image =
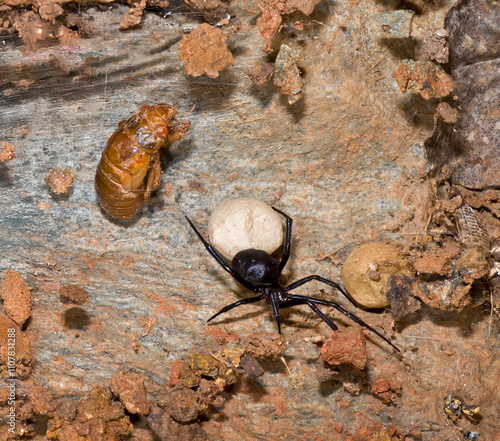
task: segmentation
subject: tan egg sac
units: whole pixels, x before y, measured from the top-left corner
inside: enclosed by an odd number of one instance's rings
[[[283,241],[283,229],[280,217],[270,206],[254,198],[238,198],[223,202],[215,208],[209,221],[208,230],[210,242],[226,259],[231,260],[240,251],[251,248],[263,250],[271,254],[281,246]]]
[[[347,259],[341,271],[342,280],[347,291],[352,298],[359,306],[367,308],[380,308],[389,306],[390,303],[385,293],[389,276],[393,274],[404,274],[409,276],[413,275],[408,268],[406,262],[399,255],[399,249],[394,246],[376,242],[371,242],[360,246],[353,251]]]

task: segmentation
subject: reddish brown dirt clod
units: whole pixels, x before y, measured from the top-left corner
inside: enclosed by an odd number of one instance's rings
[[[210,327],[208,328],[207,328],[206,332],[217,340],[218,344],[225,344],[231,342],[233,342],[238,343],[240,339],[239,338],[238,336],[231,332],[229,332],[219,327]]]
[[[48,187],[51,192],[57,195],[62,195],[68,193],[73,184],[73,177],[69,169],[59,170],[61,169],[52,169],[46,177],[45,181]]]
[[[142,429],[134,428],[134,430],[129,441],[155,441],[155,438],[151,431],[147,429]]]
[[[88,301],[88,295],[85,289],[77,285],[68,285],[60,288],[59,291],[60,295],[60,299],[62,303],[69,303],[81,305]]]
[[[321,0],[264,0],[264,8],[261,17],[257,20],[257,24],[260,34],[265,38],[266,43],[263,49],[264,52],[270,52],[272,41],[281,26],[283,15],[289,15],[297,11],[301,11],[304,15],[310,15],[313,11],[315,7]]]
[[[162,407],[165,407],[172,418],[179,423],[187,423],[195,421],[199,414],[197,402],[198,400],[198,395],[194,390],[188,389],[164,389],[161,398]]]
[[[258,359],[276,359],[282,355],[286,347],[285,341],[281,335],[275,332],[270,333],[258,332],[250,335],[246,348],[246,354]]]
[[[36,439],[31,437],[35,434],[36,424],[45,421],[47,416],[51,416],[55,408],[50,395],[45,388],[38,383],[31,379],[17,381],[14,383],[6,382],[4,387],[0,390],[0,440],[27,439]]]
[[[340,329],[334,332],[330,338],[326,340],[321,349],[323,360],[333,366],[348,365],[352,366],[360,370],[364,369],[366,362],[366,340],[364,334],[359,326],[351,326],[346,328]]]
[[[15,26],[28,51],[33,51],[40,48],[53,45],[55,40],[62,45],[70,44],[79,38],[76,31],[71,30],[58,21],[52,23],[42,20],[39,14],[32,11],[28,11],[20,15],[15,22]]]
[[[260,33],[265,39],[265,45],[263,49],[264,52],[271,52],[271,47],[272,41],[274,37],[278,31],[281,25],[282,21],[282,17],[279,11],[273,8],[265,8],[261,16],[257,21],[257,26]]]
[[[33,412],[37,415],[52,416],[56,406],[53,401],[52,397],[48,390],[44,386],[34,385],[31,388],[29,396],[31,404],[33,408]]]
[[[113,401],[111,392],[105,387],[93,390],[79,402],[75,413],[74,404],[69,401],[62,401],[49,421],[47,433],[47,437],[52,440],[63,441],[92,441],[97,440],[108,441],[124,439],[132,433],[133,428],[120,403]]]
[[[413,265],[416,271],[420,274],[435,274],[450,277],[453,273],[453,269],[450,263],[455,256],[456,252],[447,252],[443,250],[439,250],[434,253],[425,253],[414,262]]]
[[[247,74],[252,81],[260,90],[264,89],[269,82],[272,78],[274,73],[274,63],[264,63],[256,66],[247,71]]]
[[[371,392],[379,398],[385,404],[389,404],[394,401],[395,397],[393,390],[389,381],[385,378],[381,378],[374,381],[371,386]]]
[[[168,384],[169,387],[173,387],[178,385],[181,384],[181,372],[186,369],[189,369],[188,365],[185,361],[181,360],[176,360],[172,363],[170,377]]]
[[[196,387],[199,383],[201,379],[201,373],[193,370],[187,366],[180,369],[179,376],[180,381],[183,387],[188,388]]]
[[[196,12],[201,13],[207,22],[215,25],[216,24],[220,26],[229,23],[228,5],[220,0],[182,0],[186,5]]]
[[[224,398],[218,394],[222,393],[223,388],[220,384],[216,384],[214,381],[210,381],[202,378],[199,385],[198,391],[198,396],[197,405],[199,413],[203,414],[207,413],[213,403],[216,406],[221,406],[224,402]]]
[[[9,374],[8,355],[9,339],[15,338],[15,359],[16,357],[15,371],[10,370],[19,378],[27,377],[30,374],[33,357],[32,356],[29,340],[21,330],[19,326],[4,314],[0,311],[0,376],[6,378]]]
[[[38,12],[41,18],[46,21],[50,21],[51,23],[55,23],[56,18],[62,15],[64,11],[60,4],[56,3],[47,2],[43,2],[43,4],[39,7]]]
[[[403,94],[409,89],[421,95],[424,99],[439,98],[443,98],[449,95],[454,88],[455,84],[451,76],[446,73],[438,66],[432,63],[415,62],[412,60],[408,60],[392,73],[392,77],[395,78]]]
[[[444,64],[448,63],[449,55],[449,48],[448,39],[449,33],[444,29],[436,29],[432,30],[428,30],[425,34],[424,39],[426,53],[430,60],[433,60],[439,63]]]
[[[200,427],[199,423],[187,424],[182,424],[175,421],[170,415],[168,411],[163,411],[159,406],[153,406],[150,415],[147,417],[149,422],[161,440],[176,441],[184,441],[188,440],[193,441],[206,441],[207,437],[205,431]]]
[[[150,405],[148,401],[143,379],[140,375],[133,373],[121,373],[112,377],[110,386],[113,393],[118,396],[120,400],[128,411],[133,414],[147,415],[150,411]]]
[[[129,0],[130,8],[124,16],[121,22],[120,21],[119,29],[122,30],[128,29],[138,25],[141,23],[143,13],[145,8],[147,4],[147,0]]]
[[[214,27],[208,24],[204,23],[189,35],[184,35],[179,45],[179,57],[185,64],[186,72],[190,75],[196,77],[205,74],[211,78],[217,78],[220,72],[233,62],[233,57],[227,46],[226,42],[227,38],[220,29]]]
[[[436,109],[436,113],[435,120],[437,116],[442,118],[444,122],[449,123],[456,123],[459,117],[459,112],[448,104],[449,103],[442,102],[440,103],[439,103]]]
[[[30,317],[32,308],[32,298],[30,290],[19,273],[8,270],[3,280],[1,295],[4,302],[4,308],[5,312],[14,322],[20,326],[24,324],[26,320]]]
[[[14,155],[14,146],[11,144],[4,141],[0,141],[0,162],[7,162],[13,159]]]

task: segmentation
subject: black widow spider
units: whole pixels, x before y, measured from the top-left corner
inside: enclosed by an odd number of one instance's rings
[[[241,305],[257,302],[265,299],[267,303],[271,304],[280,335],[281,329],[279,310],[298,305],[308,305],[334,332],[339,328],[316,305],[331,306],[339,311],[355,322],[370,330],[400,352],[400,350],[385,337],[365,322],[336,303],[312,297],[289,294],[290,291],[308,282],[315,280],[326,284],[338,290],[350,300],[348,296],[340,286],[334,282],[317,275],[312,275],[301,279],[285,287],[279,283],[280,275],[290,256],[292,227],[292,218],[276,208],[272,208],[286,219],[286,229],[284,251],[280,262],[263,250],[253,249],[242,250],[235,255],[229,267],[217,250],[205,240],[190,219],[186,216],[187,220],[207,250],[228,273],[245,287],[260,295],[241,300],[226,306],[210,318],[209,322],[221,314]]]

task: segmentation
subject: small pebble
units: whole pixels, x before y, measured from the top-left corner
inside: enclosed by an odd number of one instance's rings
[[[59,170],[61,169],[52,169],[46,177],[45,181],[49,189],[53,194],[58,195],[63,195],[69,193],[70,189],[73,184],[73,177],[69,169]]]

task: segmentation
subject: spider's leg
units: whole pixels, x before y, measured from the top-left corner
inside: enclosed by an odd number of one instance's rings
[[[342,293],[353,305],[357,307],[357,306],[350,296],[336,283],[328,279],[322,277],[318,275],[312,275],[307,277],[306,277],[295,282],[291,284],[284,288],[285,291],[290,291],[300,286],[313,280],[319,281],[332,287],[336,289]]]
[[[271,305],[272,305],[274,316],[277,322],[277,325],[279,334],[281,334],[281,328],[279,312],[280,307],[276,297],[275,297],[271,295],[270,300]]]
[[[303,305],[307,304],[323,321],[328,324],[330,328],[334,331],[338,330],[338,328],[333,321],[329,318],[313,303],[307,300],[301,299],[303,298],[297,299],[297,298],[293,300],[289,300],[282,302],[279,306],[280,309],[287,308],[299,305]],[[300,297],[299,295],[295,297]]]
[[[227,312],[232,309],[241,305],[257,302],[264,299],[267,295],[263,294],[262,295],[241,300],[226,306],[207,320],[207,322],[209,322],[221,314]]]
[[[228,265],[224,260],[217,250],[205,240],[189,218],[185,216],[188,222],[199,238],[209,253],[214,257],[224,270],[225,270],[234,278],[240,283],[247,288],[255,292],[259,289],[245,280]]]
[[[310,302],[316,304],[333,307],[345,315],[353,321],[370,330],[373,332],[393,347],[400,353],[400,349],[396,347],[396,346],[380,333],[371,326],[358,317],[346,310],[336,303],[327,301],[321,299],[310,297],[295,295],[289,295],[289,300],[304,300],[304,304]]]
[[[283,253],[278,269],[280,275],[287,262],[290,256],[291,246],[292,225],[293,221],[292,218],[280,210],[274,207],[272,207],[275,211],[282,215],[286,220],[286,226],[285,241]]]

